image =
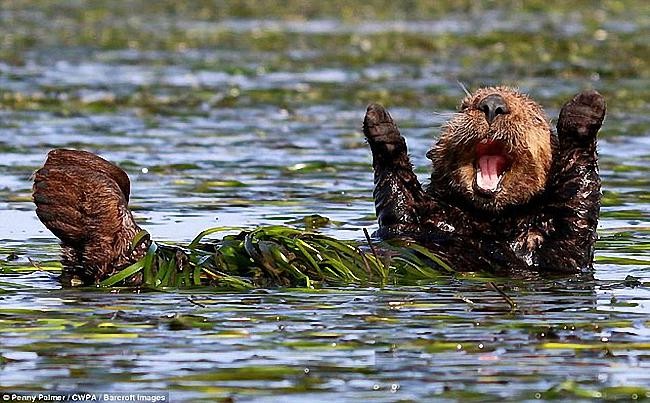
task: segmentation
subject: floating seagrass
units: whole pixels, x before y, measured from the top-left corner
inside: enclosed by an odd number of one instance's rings
[[[274,286],[317,288],[326,285],[378,285],[412,283],[419,280],[435,279],[454,272],[445,262],[424,247],[405,241],[381,244],[381,248],[376,248],[371,244],[365,246],[353,241],[342,241],[317,233],[284,226],[263,226],[250,230],[244,230],[235,235],[227,235],[212,244],[202,242],[207,235],[233,229],[224,227],[217,227],[205,230],[186,246],[172,245],[152,242],[144,257],[101,282],[100,286],[113,286],[123,284],[139,284],[151,288],[207,286],[238,290]],[[133,249],[149,237],[146,231],[142,231],[134,238]]]

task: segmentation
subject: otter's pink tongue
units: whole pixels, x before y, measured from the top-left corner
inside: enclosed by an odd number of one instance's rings
[[[476,181],[477,185],[482,189],[492,191],[496,191],[500,180],[500,176],[503,172],[503,168],[507,162],[505,157],[501,155],[484,155],[479,157],[478,162],[478,167]]]

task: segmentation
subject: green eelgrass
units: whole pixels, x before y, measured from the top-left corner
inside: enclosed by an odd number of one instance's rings
[[[226,236],[214,243],[203,243],[203,238],[210,234],[232,230],[234,228],[218,227],[205,230],[186,246],[181,246],[152,243],[143,258],[101,282],[101,286],[112,286],[124,283],[134,276],[141,276],[143,286],[153,288],[207,286],[239,290],[275,286],[318,288],[326,285],[335,286],[357,285],[382,286],[389,284],[401,284],[424,280],[434,280],[443,275],[455,272],[444,261],[424,247],[408,242],[388,244],[382,243],[380,248],[351,241],[342,241],[321,234],[283,226],[265,226]],[[134,240],[134,245],[148,239],[148,234],[143,231]]]

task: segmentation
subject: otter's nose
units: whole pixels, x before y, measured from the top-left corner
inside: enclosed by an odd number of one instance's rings
[[[492,94],[479,101],[478,108],[485,113],[486,118],[489,124],[491,124],[497,115],[506,114],[510,112],[505,101],[500,95],[496,94]]]

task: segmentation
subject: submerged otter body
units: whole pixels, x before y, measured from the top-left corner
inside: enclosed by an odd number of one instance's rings
[[[372,150],[375,175],[375,203],[380,227],[376,234],[383,238],[411,238],[438,253],[459,271],[490,270],[506,274],[526,273],[530,271],[572,273],[591,268],[601,196],[596,151],[596,136],[605,115],[605,100],[595,91],[581,92],[563,106],[557,123],[557,133],[553,132],[541,107],[525,95],[505,87],[479,89],[463,101],[459,112],[445,125],[438,141],[427,154],[433,165],[430,184],[426,189],[421,186],[413,172],[404,140],[389,114],[379,105],[369,105],[364,122],[364,131]]]

